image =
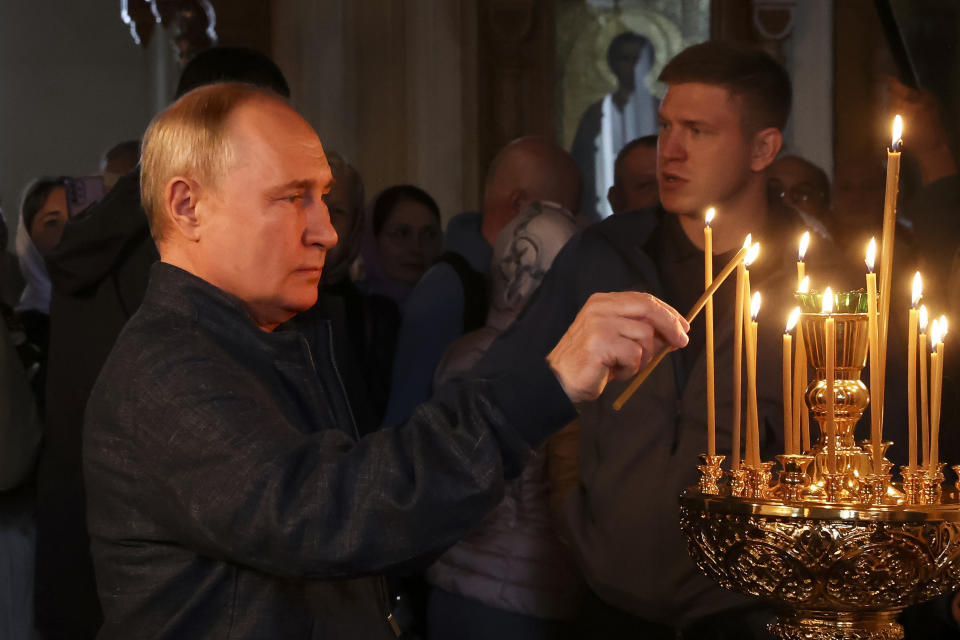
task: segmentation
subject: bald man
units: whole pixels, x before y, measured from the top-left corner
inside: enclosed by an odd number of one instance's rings
[[[326,256],[338,240],[323,198],[332,188],[332,175],[321,143],[311,126],[280,97],[245,84],[210,85],[188,93],[155,118],[144,137],[141,181],[142,201],[162,260],[153,266],[143,302],[121,334],[95,386],[87,408],[83,444],[91,547],[104,617],[98,639],[387,639],[398,635],[379,573],[441,550],[469,531],[502,498],[504,479],[516,475],[531,452],[553,429],[544,425],[573,418],[573,403],[597,398],[609,378],[630,376],[664,346],[683,347],[689,325],[675,311],[646,293],[628,292],[599,295],[586,305],[550,357],[516,363],[516,370],[495,380],[461,380],[447,386],[403,427],[358,437],[327,340],[277,328],[315,303]],[[538,405],[546,399],[559,410],[543,411]]]
[[[419,281],[407,301],[395,356],[389,402],[383,422],[384,426],[394,426],[404,422],[418,404],[430,397],[434,372],[447,346],[467,332],[482,325],[486,315],[486,293],[483,285],[492,259],[492,248],[499,233],[520,213],[537,200],[552,202],[575,214],[580,204],[582,183],[579,169],[570,154],[547,140],[537,137],[524,137],[511,142],[498,152],[487,171],[482,212],[478,217],[476,213],[466,213],[455,217],[448,226],[444,255]]]

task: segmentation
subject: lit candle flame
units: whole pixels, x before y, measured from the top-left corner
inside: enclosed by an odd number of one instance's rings
[[[801,282],[798,288],[798,293],[809,293],[810,287],[810,276],[805,276]]]
[[[823,294],[822,309],[822,313],[827,314],[833,314],[833,296],[832,289],[828,286],[825,290]]]
[[[713,219],[714,219],[716,212],[714,207],[711,207],[706,210],[705,219],[705,226],[710,227]]]
[[[748,234],[745,239],[743,246],[744,249],[749,249],[752,245],[752,234]]]
[[[900,143],[902,138],[903,124],[901,116],[898,113],[893,120],[891,149],[899,150]]]
[[[755,261],[758,256],[760,248],[760,243],[753,243],[750,248],[744,259],[744,264],[747,268]]]
[[[922,296],[922,280],[920,272],[918,270],[914,275],[912,287],[912,307],[916,308]]]
[[[808,248],[810,240],[810,235],[809,231],[805,231],[802,235],[799,243],[798,258],[798,262],[803,262],[805,257],[806,252]]]
[[[941,315],[939,319],[939,323],[940,337],[939,341],[942,342],[947,334],[948,332],[948,324],[947,319],[945,315]]]
[[[789,333],[793,330],[797,323],[801,312],[800,306],[796,306],[791,312],[788,318],[785,330],[785,333]]]
[[[873,273],[874,269],[876,253],[876,242],[875,238],[871,238],[866,250],[865,262],[869,273]]]
[[[758,316],[761,304],[761,297],[758,291],[753,294],[751,301],[751,317],[754,323],[757,321]]]
[[[928,321],[928,313],[927,309],[925,305],[921,305],[919,309],[919,329],[921,333],[925,333],[927,329]]]
[[[931,351],[935,351],[937,343],[941,341],[941,334],[938,319],[934,319],[931,324],[930,329],[930,343]]]

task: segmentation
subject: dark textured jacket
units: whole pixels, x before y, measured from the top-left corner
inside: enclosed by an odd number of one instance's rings
[[[599,400],[581,407],[580,485],[566,505],[568,535],[590,588],[607,603],[645,619],[677,627],[699,617],[747,603],[742,597],[720,588],[700,573],[687,554],[679,528],[678,493],[697,482],[697,456],[706,450],[705,355],[701,352],[691,371],[686,371],[680,350],[663,360],[620,413],[612,410],[612,402],[629,382],[611,382]],[[618,214],[586,229],[565,247],[522,316],[489,350],[473,374],[488,375],[509,369],[515,358],[547,353],[592,292],[637,290],[663,297],[660,268],[646,246],[664,214],[661,209]],[[764,460],[782,452],[780,342],[796,283],[795,254],[782,248],[793,247],[800,234],[794,219],[771,219],[760,239],[762,260],[754,267],[752,286],[764,294],[759,326],[758,400]],[[717,436],[718,453],[729,455],[731,442],[733,309],[715,309]],[[822,283],[826,264],[807,257],[815,283]],[[821,255],[830,255],[823,245],[817,248]],[[734,287],[734,275],[726,286]]]
[[[469,530],[502,496],[504,477],[518,474],[531,449],[574,412],[542,356],[494,378],[456,381],[446,386],[402,427],[380,431],[359,440],[327,342],[295,332],[261,332],[234,298],[180,269],[161,263],[154,267],[144,303],[123,331],[90,397],[85,421],[84,460],[92,550],[105,621],[99,638],[390,638],[379,580],[370,576],[445,548]]]

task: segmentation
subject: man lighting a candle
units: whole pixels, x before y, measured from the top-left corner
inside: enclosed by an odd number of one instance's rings
[[[188,93],[153,120],[144,138],[141,183],[144,205],[160,254],[142,305],[124,329],[94,388],[86,413],[84,457],[91,543],[104,619],[98,638],[388,638],[398,634],[379,572],[442,550],[465,534],[502,498],[504,478],[519,473],[532,448],[574,416],[573,404],[596,399],[608,379],[630,376],[662,346],[683,347],[687,323],[673,310],[646,292],[594,295],[547,353],[515,358],[515,366],[498,376],[452,382],[418,410],[406,425],[359,438],[328,343],[276,327],[314,304],[325,255],[337,239],[322,197],[331,187],[331,173],[319,139],[307,123],[277,95],[242,84],[215,84]]]
[[[638,290],[652,292],[685,314],[704,291],[704,216],[708,206],[717,209],[711,227],[715,273],[719,273],[751,232],[762,247],[760,257],[749,269],[752,289],[761,291],[769,322],[759,321],[757,388],[761,458],[769,460],[783,451],[780,356],[783,325],[779,318],[795,306],[797,240],[803,231],[793,213],[768,202],[764,171],[780,151],[791,100],[790,80],[782,67],[766,54],[711,41],[688,48],[666,64],[659,79],[669,86],[659,111],[658,177],[661,207],[619,214],[587,229],[565,246],[524,315],[491,349],[474,373],[482,377],[509,369],[518,354],[544,354],[594,291]],[[633,637],[736,638],[767,637],[762,616],[748,613],[748,601],[704,578],[689,558],[679,531],[677,496],[683,488],[698,484],[697,457],[707,451],[706,363],[704,322],[702,313],[692,323],[689,346],[666,357],[619,412],[611,407],[627,383],[612,383],[598,400],[580,407],[581,432],[580,486],[567,502],[565,528],[591,590],[583,614],[583,638]],[[733,277],[714,296],[717,454],[730,456],[735,282]],[[832,250],[818,239],[806,259],[815,278]]]

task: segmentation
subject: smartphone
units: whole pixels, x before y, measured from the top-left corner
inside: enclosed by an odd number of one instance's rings
[[[73,217],[94,203],[102,199],[108,191],[101,176],[68,177],[65,184],[68,213],[68,217]]]

